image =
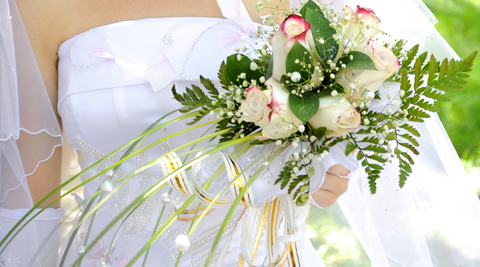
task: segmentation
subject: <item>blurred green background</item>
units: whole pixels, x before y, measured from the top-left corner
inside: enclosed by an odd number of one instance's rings
[[[439,115],[450,138],[464,164],[471,180],[476,181],[477,191],[480,186],[480,65],[480,55],[476,61],[468,85],[460,94],[448,95],[453,101],[437,104],[440,110]],[[342,215],[340,210],[335,205],[324,210],[311,211],[307,222],[309,231],[307,232],[325,263],[330,267],[363,267],[370,266],[370,262],[363,249],[355,237],[347,222]],[[462,59],[476,50],[480,50],[480,0],[422,0],[434,14],[439,22],[436,24],[436,28]]]

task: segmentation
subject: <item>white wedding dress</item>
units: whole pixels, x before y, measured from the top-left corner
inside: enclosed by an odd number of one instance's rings
[[[71,146],[78,152],[80,165],[86,168],[140,134],[157,119],[180,106],[173,98],[171,91],[173,84],[180,93],[192,83],[198,84],[199,75],[215,80],[220,63],[242,45],[242,36],[254,46],[254,40],[250,37],[257,26],[250,21],[240,1],[237,5],[219,1],[223,14],[229,19],[195,17],[153,18],[121,22],[98,27],[73,37],[62,44],[58,51],[59,92],[58,107],[66,137]],[[426,163],[419,160],[418,176],[430,176],[432,172],[438,172],[438,181],[410,180],[405,189],[398,190],[394,168],[385,175],[386,182],[380,181],[378,194],[370,197],[362,170],[356,172],[357,180],[351,182],[347,193],[339,199],[339,203],[374,266],[479,266],[478,241],[464,242],[465,232],[448,231],[446,247],[435,243],[426,228],[445,229],[458,222],[474,238],[479,232],[472,226],[480,218],[480,206],[462,186],[451,187],[452,169],[441,165],[448,165],[444,155],[439,158],[429,158]],[[174,203],[163,205],[161,197],[169,188],[162,190],[146,202],[121,224],[117,224],[97,242],[92,251],[82,254],[83,250],[114,217],[143,192],[164,176],[158,167],[142,171],[101,206],[93,219],[86,220],[74,237],[71,246],[63,245],[59,259],[65,258],[64,266],[70,266],[77,258],[82,258],[81,266],[124,266],[151,237],[158,217],[165,206],[161,223],[171,216],[176,208],[185,198],[173,191]],[[207,215],[190,237],[192,244],[182,256],[178,266],[203,266],[228,208],[219,208]],[[202,135],[205,130],[195,130],[169,140],[125,162],[115,173],[108,172],[84,186],[84,199],[88,200],[102,185],[105,179],[116,179],[165,153]],[[213,266],[238,266],[241,242],[247,228],[242,226],[243,207],[238,207],[228,224],[212,261]],[[178,220],[152,245],[145,266],[175,266],[178,254],[175,244],[176,237],[187,232],[192,222]],[[316,178],[311,183],[312,191],[320,187],[326,170],[334,164],[342,164],[354,172],[359,165],[353,158],[344,156],[341,144],[331,149],[331,154],[316,166]],[[251,186],[257,203],[265,203],[283,192],[273,183],[279,171],[279,165],[271,164],[270,170],[263,175]],[[296,238],[299,249],[301,266],[324,266],[322,261],[306,236]],[[414,216],[445,210],[459,218],[444,225],[435,220],[427,226]],[[186,121],[167,126],[149,138],[144,145],[187,128]],[[9,256],[11,265],[7,265],[7,256],[0,258],[0,266],[27,266],[30,256],[26,254]],[[82,175],[84,181],[120,159],[121,153]],[[256,266],[268,265],[266,246],[261,245],[257,254]],[[439,134],[439,142],[444,140],[443,131],[436,122],[422,131],[427,139],[432,130]],[[451,190],[461,198],[447,202],[433,198]],[[421,153],[442,154],[437,147],[427,147]],[[212,173],[218,162],[212,162],[203,167],[206,173]],[[238,161],[243,162],[259,153],[257,148]],[[451,153],[451,144],[447,142],[445,149],[456,163],[459,159]],[[39,259],[33,266],[54,266]],[[46,215],[58,221],[62,214],[59,210],[56,215]],[[445,189],[438,191],[430,186],[437,183]],[[18,248],[26,241],[17,241],[11,243]],[[397,86],[391,86],[383,92],[399,90]],[[0,226],[2,238],[9,228]],[[132,266],[142,266],[143,256]],[[436,203],[441,203],[448,208],[432,207]],[[434,213],[441,220],[449,215]],[[426,42],[425,36],[412,36]],[[87,205],[80,201],[80,211]],[[40,247],[43,242],[39,241],[32,246]],[[3,211],[0,216],[7,217],[8,211]],[[376,9],[366,1],[363,5]],[[393,183],[386,177],[395,177]],[[458,213],[450,208],[457,207]]]
[[[59,49],[59,94],[58,109],[62,119],[65,134],[72,147],[80,152],[80,165],[85,168],[140,134],[161,116],[180,107],[179,103],[173,99],[171,89],[173,85],[181,92],[193,83],[197,84],[200,75],[217,81],[217,73],[221,62],[243,44],[240,40],[252,34],[249,28],[243,27],[232,20],[216,18],[183,17],[179,18],[156,18],[116,23],[95,28],[64,42]],[[104,245],[93,253],[85,255],[82,266],[96,266],[106,260],[104,254],[110,243],[114,242],[114,250],[110,264],[117,262],[127,262],[150,238],[157,218],[163,206],[160,199],[167,188],[148,201],[125,222],[114,241],[111,235],[100,240]],[[99,231],[133,199],[164,176],[159,167],[148,169],[137,176],[112,199],[108,201],[96,216],[92,232]],[[203,266],[210,246],[229,207],[211,212],[190,237],[192,245],[182,256],[180,266]],[[176,259],[175,238],[180,234],[185,234],[191,224],[187,222],[176,222],[152,247],[146,266],[174,266]],[[147,151],[136,158],[123,164],[113,179],[159,157],[174,148],[196,139],[203,134],[204,129],[187,133]],[[216,254],[215,261],[225,249],[229,255],[222,266],[236,266],[239,259],[239,238],[242,228],[240,218],[244,208],[239,208],[230,222]],[[270,200],[279,193],[279,186],[274,186],[275,175],[263,175],[253,186],[255,201],[260,202]],[[342,164],[354,170],[358,165],[352,157],[347,161],[339,146],[331,153],[341,155],[325,161],[317,167],[318,180],[313,182],[318,188],[326,170],[335,163]],[[183,130],[189,127],[183,122],[162,129],[159,133],[152,136],[152,141]],[[85,199],[90,196],[102,185],[105,175],[85,186]],[[322,262],[306,237],[303,247],[319,259],[305,266],[317,266]],[[84,233],[80,231],[73,252],[73,258],[78,257],[78,246],[82,246]],[[83,176],[85,180],[104,168],[104,163]],[[167,205],[165,220],[175,211],[171,205]],[[279,166],[271,166],[270,173],[279,174]],[[259,150],[253,149],[245,157],[252,157]],[[224,241],[233,230],[232,242]],[[256,27],[253,23],[244,25]],[[140,266],[141,260],[134,266]],[[118,158],[106,163],[115,162]]]

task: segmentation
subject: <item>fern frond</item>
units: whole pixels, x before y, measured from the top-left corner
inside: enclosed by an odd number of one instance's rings
[[[407,57],[402,61],[402,68],[404,67],[408,67],[413,61],[418,53],[419,47],[419,45],[418,44],[411,48],[407,53]]]
[[[406,130],[412,134],[417,137],[420,137],[420,133],[412,126],[408,124],[405,123],[405,124],[400,125],[399,127]]]

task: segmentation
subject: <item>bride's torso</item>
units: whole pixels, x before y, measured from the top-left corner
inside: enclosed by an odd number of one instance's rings
[[[250,34],[246,28],[229,19],[192,17],[156,18],[119,22],[95,28],[69,39],[60,46],[58,53],[59,58],[58,111],[62,119],[65,135],[68,141],[79,153],[80,165],[85,168],[140,134],[155,121],[170,111],[181,107],[173,98],[171,89],[174,84],[178,92],[193,83],[198,84],[199,75],[215,80],[220,63],[237,48],[242,46],[241,38]],[[128,260],[139,250],[150,236],[161,209],[160,200],[163,190],[148,201],[126,222],[115,241],[115,253],[119,261]],[[101,226],[117,215],[125,206],[162,177],[161,169],[156,167],[147,170],[136,176],[102,207],[93,225],[99,227],[92,232],[99,231]],[[185,255],[181,267],[203,263],[210,243],[218,231],[218,224],[203,223],[191,237],[193,245]],[[113,178],[114,179],[158,157],[172,149],[197,138],[203,132],[196,131],[175,139],[167,141],[123,164]],[[173,242],[176,236],[186,231],[190,225],[189,221],[176,223],[155,244],[149,259],[166,264],[176,263],[169,258],[176,254]],[[185,129],[185,121],[167,127],[152,136],[148,143]],[[107,172],[85,186],[85,198],[90,197],[101,185],[103,181],[109,177]],[[102,253],[87,255],[84,263],[93,266],[104,260]],[[82,180],[87,179],[119,158],[121,154],[83,175]],[[74,248],[83,245],[82,234],[78,234]],[[163,218],[168,218],[174,210],[169,205]],[[102,242],[109,244],[114,237],[108,234]],[[215,216],[224,216],[224,211],[219,210]],[[239,217],[241,212],[237,212],[232,220]],[[233,265],[237,257],[230,257]],[[233,224],[229,224],[227,231],[232,229]],[[169,117],[174,118],[178,113]]]

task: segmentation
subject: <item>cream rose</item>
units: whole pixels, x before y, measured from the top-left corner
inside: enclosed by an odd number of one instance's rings
[[[282,75],[286,75],[286,59],[289,51],[290,51],[294,44],[295,38],[292,43],[290,38],[282,31],[277,31],[271,40],[272,47],[273,67],[272,73],[274,77],[278,80],[280,80]],[[300,42],[308,51],[312,51],[315,46],[313,39],[313,36],[310,30],[308,30],[305,37],[305,42]],[[311,80],[318,80],[321,76],[322,73],[317,70],[316,69],[314,75]]]
[[[264,137],[259,139],[278,139],[287,137],[294,133],[298,130],[298,126],[303,125],[303,122],[295,116],[290,108],[288,103],[289,93],[275,78],[272,77],[264,83],[271,89],[271,102],[269,106],[272,111],[270,114],[268,124],[264,127],[262,127],[262,135]]]
[[[341,69],[336,75],[336,80],[343,88],[344,87],[352,100],[364,98],[364,93],[367,91],[375,92],[385,80],[393,75],[397,71],[400,69],[401,65],[397,58],[390,49],[378,44],[371,40],[368,44],[366,54],[371,58],[378,70]],[[350,90],[353,86],[356,88],[351,91]]]
[[[280,80],[282,76],[286,74],[286,60],[288,51],[284,47],[287,42],[288,42],[289,38],[283,31],[277,31],[271,40],[272,47],[273,67],[272,74],[275,79]]]
[[[315,128],[323,127],[327,128],[326,136],[329,137],[343,136],[358,128],[361,122],[361,114],[354,108],[351,105],[346,99],[339,97],[324,97],[319,99],[320,103],[318,112],[307,122]]]
[[[310,51],[309,44],[307,38],[308,35],[313,41],[313,38],[310,30],[311,24],[305,20],[301,16],[294,14],[292,14],[283,22],[280,28],[282,32],[288,36],[288,41],[286,45],[289,51],[294,44],[296,40],[297,41]]]
[[[363,52],[365,49],[369,40],[374,38],[377,35],[382,32],[380,29],[380,19],[376,15],[371,9],[358,6],[355,12],[354,10],[347,5],[341,20],[344,26],[342,28],[342,33],[344,36],[343,48],[352,51],[359,51]]]
[[[296,40],[305,47],[308,51],[312,52],[315,47],[315,43],[310,29],[310,24],[297,15],[291,15],[282,25],[281,30],[277,31],[271,40],[272,47],[273,67],[272,74],[275,79],[280,80],[282,76],[286,74],[286,59],[289,52],[295,43]],[[323,74],[318,70],[315,71],[311,81],[319,81]],[[301,32],[302,29],[306,29],[305,31]],[[294,35],[299,33],[299,35]]]
[[[268,119],[269,115],[272,110],[268,105],[270,104],[271,100],[271,90],[270,88],[264,91],[256,86],[246,89],[245,100],[241,104],[239,110],[242,114],[240,119],[249,122],[254,122],[258,126],[262,127],[262,128],[268,124]]]

